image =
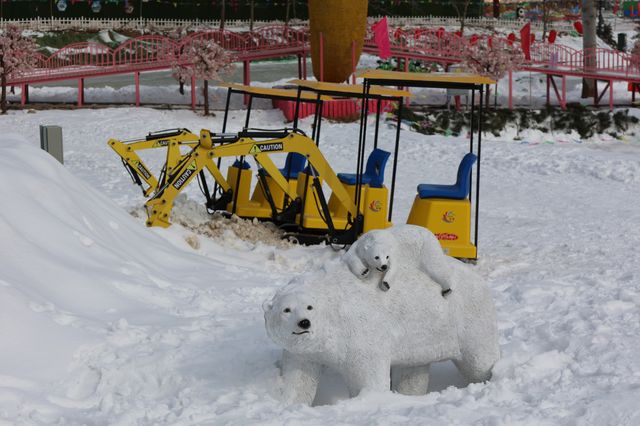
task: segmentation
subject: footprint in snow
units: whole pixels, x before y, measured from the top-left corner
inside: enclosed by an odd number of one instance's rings
[[[89,247],[93,245],[94,243],[94,241],[90,238],[84,235],[77,231],[74,231],[74,235],[78,238],[82,245],[86,246],[84,247]]]

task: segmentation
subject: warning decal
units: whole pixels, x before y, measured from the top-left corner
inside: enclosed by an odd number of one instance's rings
[[[254,144],[249,151],[249,154],[254,155],[266,152],[280,151],[283,150],[283,143],[272,143],[258,144]]]

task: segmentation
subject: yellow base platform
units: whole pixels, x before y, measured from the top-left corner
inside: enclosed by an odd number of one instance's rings
[[[407,223],[424,227],[433,232],[440,242],[446,254],[456,258],[477,259],[477,249],[471,241],[471,206],[469,200],[454,200],[437,198],[423,199],[416,195]]]

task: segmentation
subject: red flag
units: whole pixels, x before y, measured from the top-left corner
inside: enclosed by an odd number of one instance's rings
[[[582,22],[578,21],[577,21],[575,22],[574,23],[574,27],[577,32],[581,35],[583,34],[583,27]]]
[[[531,39],[531,24],[527,23],[520,31],[521,41],[521,47],[525,56],[526,61],[531,59],[530,53]]]
[[[508,42],[508,44],[512,46],[513,44],[516,40],[516,35],[514,33],[510,33],[507,38]]]
[[[443,37],[446,32],[445,28],[441,27],[437,29],[436,33],[436,37],[440,39],[441,38]]]
[[[372,29],[374,32],[374,40],[379,50],[379,57],[382,59],[386,59],[391,56],[391,52],[389,39],[388,26],[387,18],[385,17],[377,23],[373,24]]]
[[[557,37],[557,33],[556,30],[551,30],[549,34],[548,41],[550,44],[554,44],[555,41]]]
[[[478,41],[480,39],[478,35],[477,34],[473,34],[470,38],[469,41],[471,45],[475,45]]]

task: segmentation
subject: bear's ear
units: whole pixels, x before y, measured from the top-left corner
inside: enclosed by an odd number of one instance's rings
[[[265,313],[270,311],[272,309],[273,305],[272,300],[265,300],[262,305],[263,310]]]

